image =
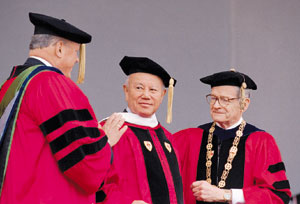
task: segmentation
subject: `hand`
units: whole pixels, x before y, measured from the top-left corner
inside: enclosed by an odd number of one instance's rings
[[[133,204],[149,204],[145,202],[140,200],[136,200],[131,203]]]
[[[102,128],[105,132],[108,138],[108,141],[111,146],[113,146],[116,144],[127,129],[127,125],[123,126],[124,122],[124,118],[120,114],[114,113],[109,117],[105,123]],[[101,128],[101,124],[99,127]]]
[[[200,180],[202,181],[196,181],[192,183],[191,187],[193,194],[196,198],[196,200],[200,201],[211,202],[220,202],[224,201],[224,196],[223,198],[224,193],[225,193],[223,189],[221,189],[214,185],[212,185],[206,181],[204,180]]]

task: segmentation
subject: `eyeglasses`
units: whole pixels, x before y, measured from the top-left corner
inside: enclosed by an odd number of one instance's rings
[[[218,101],[220,105],[224,107],[224,106],[228,106],[233,100],[240,99],[239,97],[237,98],[230,98],[222,96],[219,97],[209,94],[207,96],[206,94],[206,99],[208,103],[208,104],[213,105],[217,102],[215,101]]]

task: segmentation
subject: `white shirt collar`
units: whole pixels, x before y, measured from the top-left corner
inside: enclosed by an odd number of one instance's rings
[[[30,58],[32,58],[36,59],[40,61],[47,66],[54,67],[50,64],[52,63],[50,63],[46,60],[42,58],[35,56],[30,56]]]
[[[243,120],[242,116],[240,119],[240,120],[231,126],[225,129],[227,130],[235,128],[241,124]],[[217,125],[218,126],[222,128],[218,123],[216,123]],[[223,127],[223,129],[224,129],[224,128]]]
[[[127,112],[123,112],[117,113],[122,115],[126,122],[133,124],[149,127],[153,128],[157,126],[158,124],[158,122],[155,114],[154,113],[151,117],[147,118],[142,117],[137,114],[132,113],[129,108],[126,108]],[[100,122],[108,119],[108,117],[103,119]]]
[[[158,124],[158,122],[155,114],[148,118],[142,117],[137,114],[132,113],[130,109],[127,106],[126,111],[127,109],[127,113],[121,112],[123,113],[120,113],[124,118],[126,122],[134,124],[143,126],[150,127],[152,128],[157,126]]]

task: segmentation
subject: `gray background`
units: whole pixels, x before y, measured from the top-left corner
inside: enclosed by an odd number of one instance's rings
[[[28,44],[33,31],[33,27],[28,18],[28,11],[43,13],[65,19],[92,34],[94,40],[87,47],[87,66],[86,83],[80,86],[89,98],[99,120],[115,111],[122,111],[126,106],[121,86],[125,79],[125,75],[121,71],[118,64],[124,55],[141,56],[148,56],[166,68],[178,81],[175,91],[174,100],[174,116],[172,125],[165,124],[166,98],[157,115],[162,124],[172,132],[189,127],[193,127],[210,121],[209,108],[205,101],[205,95],[210,92],[210,88],[199,82],[199,78],[215,72],[227,70],[232,67],[251,76],[258,83],[258,90],[252,93],[252,99],[250,107],[244,117],[248,121],[269,132],[274,136],[281,150],[282,156],[285,163],[293,194],[300,193],[300,179],[299,174],[300,160],[298,147],[300,143],[298,118],[300,111],[299,81],[300,14],[300,0],[157,0],[63,0],[0,0],[0,46],[1,71],[0,80],[4,81],[9,74],[12,66],[16,64],[23,64],[28,54]],[[71,78],[77,78],[77,65]]]

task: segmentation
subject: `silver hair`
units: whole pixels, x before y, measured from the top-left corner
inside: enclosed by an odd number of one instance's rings
[[[31,41],[29,46],[30,50],[36,49],[39,48],[39,49],[47,47],[56,43],[59,41],[63,41],[64,43],[67,41],[62,38],[56,36],[45,34],[36,34],[32,36]]]
[[[245,98],[250,98],[250,94],[251,90],[249,89],[248,89],[243,90],[245,91]],[[238,93],[239,91],[238,96],[241,97],[242,97],[241,94],[240,88],[238,88]]]
[[[249,89],[245,89],[245,96],[246,98],[250,98],[250,96],[251,90]]]
[[[248,89],[243,90],[245,91],[245,98],[250,98],[250,95],[251,91],[252,90]],[[236,87],[237,92],[237,96],[239,97],[243,97],[241,95],[241,91],[240,87]]]
[[[124,84],[127,88],[129,84],[129,77],[128,75],[124,83]]]

